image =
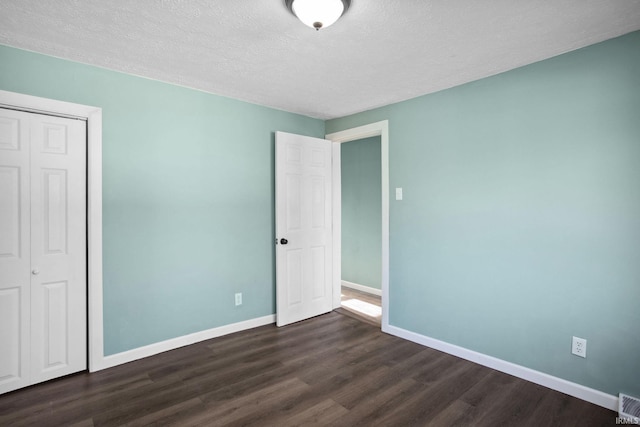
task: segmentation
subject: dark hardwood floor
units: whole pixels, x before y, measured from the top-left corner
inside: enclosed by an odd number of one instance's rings
[[[224,425],[289,426],[301,425],[372,426],[576,426],[615,425],[615,413],[588,403],[467,361],[380,332],[379,328],[332,311],[328,314],[279,329],[270,325],[203,342],[92,374],[81,373],[0,396],[0,426],[46,426],[191,425],[220,426]]]

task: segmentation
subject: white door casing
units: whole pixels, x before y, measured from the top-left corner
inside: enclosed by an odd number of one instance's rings
[[[333,169],[334,198],[333,211],[334,268],[333,273],[334,299],[334,308],[340,307],[341,267],[341,195],[340,144],[347,142],[380,135],[381,143],[381,165],[382,193],[381,197],[382,209],[382,270],[381,274],[382,284],[382,296],[381,300],[382,310],[381,328],[383,332],[389,332],[389,222],[389,124],[387,119],[382,121],[373,123],[329,134],[324,137],[333,142],[333,164],[338,166]]]
[[[1,316],[9,317],[9,322],[0,325],[0,393],[86,369],[87,352],[86,333],[87,318],[86,229],[86,126],[85,121],[0,109],[0,169],[6,173],[0,188],[3,205],[0,216],[0,241],[8,241],[0,256],[1,285],[0,295],[4,294]],[[15,220],[14,206],[20,202],[19,221]],[[23,177],[13,188],[12,173]],[[14,279],[18,264],[20,281]],[[8,245],[19,249],[11,251]]]
[[[331,142],[326,140],[276,131],[276,283],[277,325],[282,326],[329,312],[333,309],[332,302],[333,295],[332,282],[332,175]]]

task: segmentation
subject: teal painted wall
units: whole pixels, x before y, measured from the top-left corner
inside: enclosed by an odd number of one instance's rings
[[[465,85],[326,123],[328,133],[387,119],[390,127],[390,186],[404,188],[404,201],[390,201],[390,324],[613,394],[624,392],[640,397],[640,146],[640,31],[612,40]],[[572,335],[588,339],[586,360],[569,354]]]
[[[381,207],[381,138],[377,136],[341,144],[341,178],[342,212],[341,220],[342,234],[341,244],[342,264],[342,279],[354,283],[381,290],[381,277],[382,261],[381,246],[382,242],[381,229],[382,214]]]
[[[324,121],[254,105],[172,85],[6,47],[0,46],[0,89],[103,108],[103,175],[104,319],[105,355],[112,354],[202,330],[275,313],[274,218],[273,148],[275,130],[324,137]],[[243,306],[234,307],[234,292],[243,292]]]

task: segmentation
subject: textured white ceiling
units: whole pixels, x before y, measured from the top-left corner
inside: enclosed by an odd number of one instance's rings
[[[331,27],[317,32],[305,26],[289,13],[281,0],[0,0],[0,43],[29,50],[195,88],[217,94],[323,119],[339,117],[433,92],[498,73],[640,29],[640,0],[354,0],[346,15]]]

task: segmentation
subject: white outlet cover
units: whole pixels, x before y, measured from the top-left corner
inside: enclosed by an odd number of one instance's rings
[[[587,342],[587,340],[582,338],[577,337],[573,336],[575,337],[572,337],[572,354],[573,354],[580,357],[586,358]]]

